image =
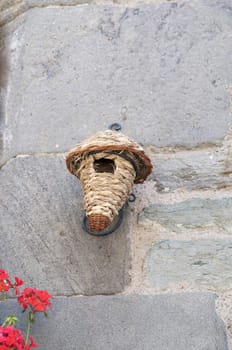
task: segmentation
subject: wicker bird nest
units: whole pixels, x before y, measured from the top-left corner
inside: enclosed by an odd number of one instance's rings
[[[84,195],[84,206],[88,220],[89,228],[94,231],[101,231],[107,228],[116,216],[128,197],[132,190],[133,183],[142,183],[147,177],[151,173],[152,167],[150,160],[145,154],[143,148],[122,133],[110,130],[106,130],[98,133],[77,145],[69,152],[66,158],[66,163],[69,170],[75,176],[80,179],[81,184]]]

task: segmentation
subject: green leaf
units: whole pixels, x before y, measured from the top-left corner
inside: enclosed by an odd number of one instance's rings
[[[13,316],[12,314],[8,316],[3,323],[2,327],[3,325],[3,327],[7,325],[10,326],[16,327],[17,321],[18,323],[18,319],[14,314]]]

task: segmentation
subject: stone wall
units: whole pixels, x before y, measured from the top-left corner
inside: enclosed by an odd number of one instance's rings
[[[231,96],[232,68],[232,8],[230,0],[150,1],[141,4],[134,1],[119,1],[112,3],[91,2],[84,4],[80,1],[24,0],[1,2],[1,22],[4,26],[5,51],[8,56],[8,84],[2,88],[3,110],[1,122],[2,137],[1,154],[1,213],[5,219],[0,223],[0,229],[5,238],[0,249],[0,265],[4,263],[6,268],[56,295],[141,294],[192,292],[210,292],[218,294],[217,309],[227,325],[230,336],[232,327],[232,136]],[[147,182],[134,188],[137,199],[127,210],[122,229],[108,237],[98,238],[89,236],[82,231],[80,223],[83,212],[79,184],[66,170],[64,155],[75,143],[114,122],[121,122],[124,132],[143,144],[154,165],[153,173]]]

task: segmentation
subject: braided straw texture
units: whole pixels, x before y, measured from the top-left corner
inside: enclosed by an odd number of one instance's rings
[[[77,176],[76,171],[80,165],[82,160],[85,155],[93,151],[115,151],[122,152],[132,158],[136,164],[140,174],[136,174],[134,182],[137,183],[142,183],[152,171],[152,166],[151,162],[149,158],[144,152],[143,148],[138,144],[130,139],[125,135],[120,132],[109,130],[99,132],[85,140],[72,149],[67,155],[66,159],[66,163],[68,168],[71,173]]]
[[[135,171],[132,165],[126,160],[116,155],[109,155],[102,152],[97,154],[87,156],[82,162],[77,174],[80,179],[81,184],[84,196],[84,205],[90,228],[97,231],[105,229],[113,220],[131,192],[135,177]],[[104,172],[97,173],[94,167],[95,161],[103,158],[112,160],[114,163],[114,173]]]
[[[145,154],[142,147],[120,132],[108,130],[98,133],[79,144],[69,152],[66,158],[67,167],[71,173],[80,179],[81,184],[84,196],[84,207],[88,220],[88,224],[91,230],[100,231],[108,227],[116,216],[128,197],[132,190],[133,184],[143,182],[150,173],[152,168],[150,160]]]

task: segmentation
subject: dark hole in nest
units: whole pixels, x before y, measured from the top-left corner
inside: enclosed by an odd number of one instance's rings
[[[113,174],[115,170],[115,164],[113,160],[104,158],[100,158],[100,159],[94,161],[94,168],[97,173],[102,173],[106,172],[107,173],[111,173]]]

